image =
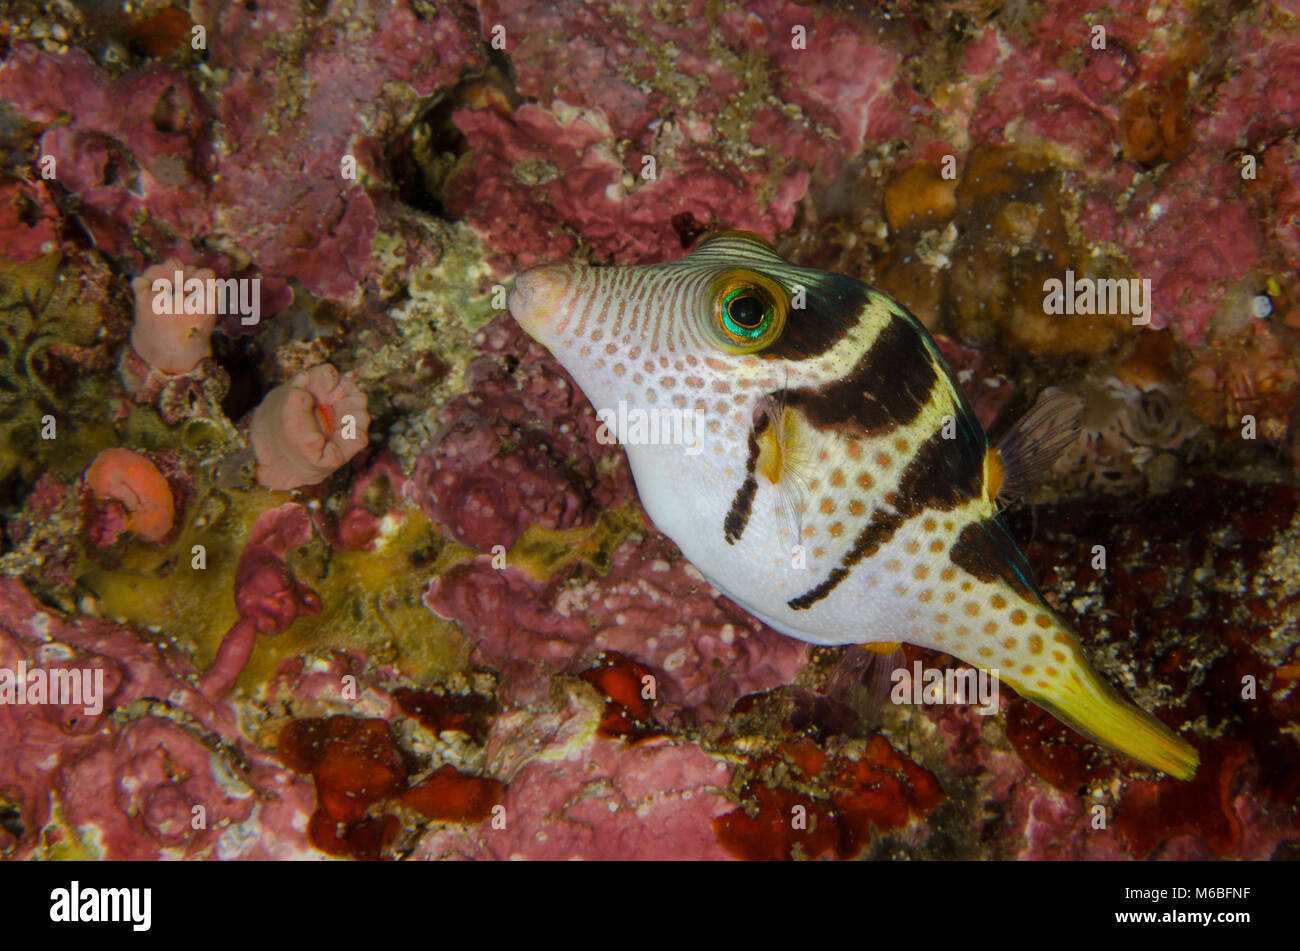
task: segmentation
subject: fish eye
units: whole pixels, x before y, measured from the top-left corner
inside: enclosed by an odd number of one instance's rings
[[[730,292],[724,301],[723,307],[728,330],[738,336],[753,336],[761,333],[763,328],[772,318],[774,311],[774,305],[759,288],[742,287]]]
[[[726,273],[715,282],[713,292],[716,330],[719,341],[726,350],[739,353],[753,353],[767,347],[778,338],[784,325],[788,304],[787,297],[779,285],[767,278],[746,269]]]

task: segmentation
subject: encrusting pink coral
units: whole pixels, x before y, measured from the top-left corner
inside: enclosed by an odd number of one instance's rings
[[[170,374],[186,373],[211,354],[210,337],[219,315],[207,312],[206,306],[198,313],[189,312],[183,294],[185,284],[196,279],[205,283],[215,278],[214,271],[202,269],[186,274],[178,260],[170,259],[163,263],[150,267],[132,281],[132,288],[135,298],[135,319],[130,338],[133,350],[152,367]]]
[[[110,448],[99,453],[85,472],[84,485],[100,505],[119,505],[124,511],[119,518],[96,519],[92,524],[92,540],[101,545],[111,544],[121,530],[129,530],[152,542],[162,541],[172,529],[175,514],[173,493],[167,479],[153,462],[145,456],[124,448]]]
[[[286,383],[271,390],[253,413],[250,425],[250,437],[257,460],[257,481],[271,489],[291,489],[319,483],[368,445],[367,430],[370,422],[366,395],[331,365],[321,364],[298,373]]]

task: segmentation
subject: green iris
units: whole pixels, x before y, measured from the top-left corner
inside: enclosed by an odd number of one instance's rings
[[[781,336],[788,313],[789,297],[780,285],[764,274],[745,268],[731,268],[717,275],[707,291],[708,312],[706,317],[719,346],[726,352],[739,355],[759,353]]]
[[[744,339],[754,339],[762,336],[774,317],[775,309],[772,302],[766,299],[759,288],[743,285],[730,290],[724,297],[722,311],[726,329],[737,337]]]

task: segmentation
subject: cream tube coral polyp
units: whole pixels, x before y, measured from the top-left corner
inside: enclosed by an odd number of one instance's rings
[[[257,461],[257,481],[268,488],[286,490],[320,483],[368,445],[367,431],[370,421],[365,394],[331,365],[321,364],[300,372],[287,382],[270,391],[253,413],[249,433]]]
[[[153,286],[156,281],[167,281],[184,273],[178,260],[170,260],[153,266],[132,281],[135,304],[135,317],[130,339],[132,349],[151,366],[166,373],[175,374],[188,372],[211,353],[210,339],[217,319],[217,313],[189,313],[169,307],[160,307]],[[206,282],[216,276],[209,268],[190,272],[189,276]]]

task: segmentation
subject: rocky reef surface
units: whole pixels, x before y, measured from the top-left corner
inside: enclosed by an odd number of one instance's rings
[[[431,0],[148,0],[130,5],[14,0],[0,27],[0,857],[27,858],[1284,858],[1300,842],[1300,287],[1300,3],[959,2],[435,2]],[[501,310],[513,272],[546,258],[642,264],[679,257],[710,230],[759,231],[794,261],[858,276],[897,297],[931,329],[994,437],[1051,384],[1083,401],[1083,429],[1044,484],[1007,514],[1049,601],[1075,628],[1104,677],[1191,740],[1203,762],[1194,782],[1180,783],[1100,750],[1007,690],[994,717],[964,705],[893,705],[860,685],[885,662],[780,636],[716,592],[643,514],[622,450],[597,441],[595,412],[567,374]],[[1049,314],[1044,284],[1068,273],[1087,280],[1135,280],[1150,288],[1143,315]],[[905,665],[955,666],[948,657],[905,646]],[[189,284],[234,289],[218,308]]]

